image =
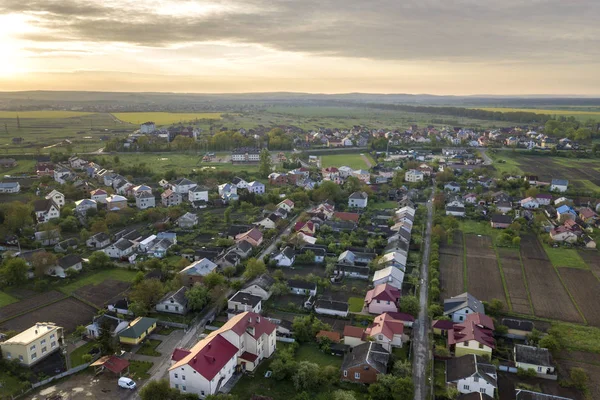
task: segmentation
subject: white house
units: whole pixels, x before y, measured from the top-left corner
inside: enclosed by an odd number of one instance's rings
[[[391,266],[400,270],[404,272],[407,261],[407,256],[399,252],[393,251],[383,255],[379,260],[378,264],[387,267]]]
[[[101,249],[109,245],[110,243],[110,238],[107,234],[103,232],[99,232],[88,239],[86,242],[87,247],[95,249]]]
[[[230,183],[226,183],[218,186],[218,192],[220,196],[223,196],[227,194],[237,194],[237,190],[238,188],[234,185]]]
[[[275,282],[274,278],[267,274],[263,274],[246,284],[242,291],[261,297],[264,300],[268,300],[272,293],[271,287]]]
[[[445,207],[446,215],[464,217],[466,213],[466,210],[464,206],[463,207],[459,206],[447,206]]]
[[[95,200],[87,199],[82,199],[75,202],[76,207],[74,208],[77,212],[82,214],[86,214],[88,210],[92,209],[97,210],[97,204]]]
[[[485,314],[483,303],[469,293],[466,292],[444,300],[444,315],[452,319],[453,322],[458,323],[465,321],[467,315],[476,313]]]
[[[237,187],[239,189],[247,189],[249,185],[249,183],[242,178],[236,176],[232,179],[231,183]]]
[[[135,197],[136,203],[136,207],[141,210],[155,207],[155,198],[153,194],[146,191],[140,191]]]
[[[54,171],[54,180],[59,183],[62,184],[66,184],[67,182],[72,173],[69,169],[62,167],[56,167]]]
[[[243,291],[239,291],[231,297],[228,301],[228,310],[227,308],[228,319],[234,318],[234,316],[243,312],[252,312],[258,314],[260,314],[262,310],[262,298]]]
[[[181,228],[191,228],[197,225],[198,223],[198,216],[195,214],[188,212],[182,216],[178,219],[177,220],[177,225]]]
[[[19,193],[20,191],[20,186],[19,182],[0,182],[0,193]]]
[[[181,195],[185,195],[186,194],[198,184],[186,178],[183,178],[172,183],[171,186],[173,191]]]
[[[182,286],[181,288],[176,291],[167,293],[155,306],[156,311],[161,312],[172,313],[181,315],[185,315],[188,310],[188,301],[186,295],[188,289],[186,286]]]
[[[208,196],[208,189],[205,188],[201,186],[198,185],[188,191],[188,199],[190,202],[203,201],[208,202],[209,197]]]
[[[314,283],[301,280],[291,279],[287,281],[287,283],[291,294],[302,295],[315,296],[317,292],[317,285]]]
[[[140,125],[140,133],[145,134],[153,133],[156,129],[156,126],[154,122],[148,121],[150,122],[146,122]]]
[[[353,175],[354,170],[351,168],[347,166],[342,166],[338,169],[340,177],[345,179],[346,178]]]
[[[366,208],[367,206],[368,200],[368,196],[366,192],[353,192],[349,197],[348,202],[348,206],[351,208]]]
[[[293,201],[289,199],[286,199],[277,204],[277,209],[279,209],[281,208],[285,210],[289,213],[294,209],[294,205],[295,205]]]
[[[288,267],[292,266],[295,260],[295,252],[293,248],[287,245],[283,250],[271,258],[273,260],[277,262],[277,266],[283,266]]]
[[[404,275],[404,270],[391,266],[390,266],[383,269],[376,271],[372,280],[373,282],[373,286],[386,283],[399,289],[401,289],[403,281]]]
[[[555,368],[552,364],[549,350],[545,348],[540,348],[532,346],[522,345],[517,344],[514,348],[514,359],[517,368],[521,368],[526,370],[530,369],[535,371],[537,374],[546,375],[554,374]]]
[[[171,358],[174,363],[169,370],[169,381],[171,387],[183,393],[192,393],[202,398],[217,393],[231,378],[238,367],[243,371],[253,371],[263,359],[271,357],[276,349],[276,326],[265,318],[256,313],[245,312],[235,316],[219,329],[211,333],[188,350],[176,348]]]
[[[349,306],[347,302],[334,301],[330,300],[320,299],[315,302],[314,307],[315,312],[319,314],[336,316],[347,317],[349,312]]]
[[[365,334],[375,342],[380,344],[385,349],[391,353],[393,347],[402,347],[403,345],[404,322],[395,318],[389,313],[384,313],[376,317],[371,325],[365,330]]]
[[[62,208],[65,204],[65,195],[56,190],[52,190],[50,193],[45,196],[45,199],[53,200],[56,205],[60,208]]]
[[[531,209],[535,209],[539,208],[539,203],[535,198],[531,197],[527,197],[527,198],[520,200],[520,204],[522,208]]]
[[[561,192],[566,192],[568,188],[568,180],[560,179],[553,179],[551,182],[550,190],[552,191]]]
[[[424,173],[418,170],[412,169],[405,172],[405,181],[408,182],[420,182],[424,180]]]
[[[71,270],[78,272],[82,270],[82,263],[83,261],[81,257],[75,254],[70,254],[58,260],[58,265],[49,267],[46,272],[47,275],[65,278],[67,275],[66,271]]]
[[[248,182],[247,188],[249,192],[257,194],[264,194],[265,192],[265,185],[262,183],[257,181],[253,181],[249,183]]]
[[[476,393],[484,394],[494,398],[497,385],[497,376],[496,367],[484,358],[472,354],[468,354],[461,357],[449,359],[446,363],[446,384],[455,386],[458,391],[463,394]]]
[[[103,250],[109,257],[119,259],[131,255],[134,251],[136,247],[135,243],[125,238],[121,238],[116,242],[104,249]]]
[[[49,221],[60,217],[60,208],[55,204],[53,200],[49,199],[44,199],[42,200],[36,200],[34,203],[34,210],[36,217],[37,223],[44,223]]]
[[[97,190],[93,190],[90,194],[90,198],[98,203],[102,203],[105,204],[106,202],[106,198],[108,197],[108,193],[105,190],[101,189],[95,189]]]

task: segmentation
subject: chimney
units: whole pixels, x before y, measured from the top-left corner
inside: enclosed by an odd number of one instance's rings
[[[258,315],[256,319],[257,323],[260,323],[260,318]]]
[[[210,342],[207,346],[208,349],[211,349],[212,345]]]
[[[193,363],[196,363],[197,359],[197,358],[195,355],[193,358]]]

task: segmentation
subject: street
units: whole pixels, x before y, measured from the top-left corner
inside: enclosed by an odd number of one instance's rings
[[[292,220],[291,220],[286,229],[273,239],[272,243],[268,246],[258,255],[257,260],[263,260],[266,255],[270,254],[277,249],[277,244],[279,240],[282,236],[290,235],[292,230],[299,218],[302,213],[300,213]]]
[[[413,360],[413,378],[415,395],[414,400],[426,400],[429,383],[427,379],[427,371],[428,363],[431,359],[430,352],[430,347],[428,342],[429,336],[428,297],[428,272],[432,226],[433,214],[433,195],[434,191],[432,191],[432,197],[427,203],[427,219],[426,230],[423,242],[424,246],[422,264],[420,273],[421,283],[419,294],[420,310],[418,317],[413,327],[413,338],[412,342]]]

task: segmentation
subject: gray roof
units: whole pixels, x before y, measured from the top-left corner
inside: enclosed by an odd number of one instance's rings
[[[553,179],[551,183],[553,184],[551,185],[562,185],[567,186],[568,184],[568,180],[562,179]]]
[[[123,238],[121,238],[115,243],[114,244],[115,247],[120,250],[125,250],[133,246],[133,244],[130,240]]]
[[[181,288],[176,291],[167,293],[159,302],[163,302],[168,300],[172,297],[176,302],[182,305],[187,305],[187,299],[186,294],[188,290],[187,286],[182,286]]]
[[[342,365],[342,370],[347,370],[347,369],[359,366],[363,366],[367,364],[372,367],[380,373],[387,373],[387,367],[390,357],[390,353],[385,350],[382,345],[374,342],[367,342],[354,347],[350,352],[345,355]]]
[[[15,187],[20,184],[17,182],[0,182],[0,188],[13,188]]]
[[[522,345],[515,345],[515,361],[519,363],[523,363],[540,366],[548,367],[552,367],[550,360],[550,354],[548,349],[544,348],[540,348],[532,346]]]
[[[292,259],[295,255],[295,251],[292,247],[288,246],[287,246],[281,251],[281,255],[282,254],[289,259]]]
[[[354,192],[348,197],[351,199],[367,199],[368,197],[367,193],[365,192]]]
[[[252,246],[248,241],[244,240],[241,241],[236,244],[237,249],[238,249],[244,253],[247,253],[252,250],[253,247]]]
[[[100,232],[90,237],[93,239],[100,242],[103,242],[107,240],[110,240],[110,237],[104,232]]]
[[[447,315],[457,311],[465,307],[470,308],[473,312],[485,314],[484,306],[483,306],[482,302],[477,299],[469,293],[466,292],[445,300],[444,301],[444,315]]]
[[[531,321],[521,320],[510,318],[504,318],[501,320],[501,324],[506,326],[510,329],[525,331],[529,332],[533,331],[534,327],[534,323]]]
[[[291,288],[295,288],[309,290],[316,290],[318,286],[314,283],[306,281],[291,279],[287,281],[289,287]]]
[[[229,299],[231,301],[241,303],[239,304],[249,305],[252,307],[254,307],[261,302],[262,298],[258,296],[253,295],[249,293],[241,292],[243,291],[238,291],[234,296]]]
[[[68,268],[73,266],[83,261],[81,257],[75,254],[70,254],[58,260],[58,265],[62,267],[63,268]]]
[[[187,185],[196,185],[196,183],[186,178],[184,178],[174,182],[173,184],[174,186]]]
[[[449,359],[446,363],[446,382],[455,382],[464,378],[476,375],[482,378],[495,387],[497,387],[496,379],[495,379],[487,373],[497,374],[494,366],[488,362],[485,358],[471,354]]]
[[[465,207],[455,206],[447,206],[445,207],[446,211],[459,212],[463,212],[465,211]]]
[[[517,389],[516,392],[516,400],[572,400],[571,398],[561,397],[527,390]]]
[[[271,276],[267,274],[263,274],[253,280],[246,285],[245,287],[250,287],[248,286],[256,285],[265,290],[265,291],[269,291],[271,287],[275,282],[275,279],[271,277]]]
[[[507,224],[511,224],[512,222],[512,217],[509,215],[495,214],[493,215],[492,216],[491,221],[495,223]]]

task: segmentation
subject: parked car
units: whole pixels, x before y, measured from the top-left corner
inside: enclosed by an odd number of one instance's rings
[[[118,385],[119,387],[131,390],[133,390],[136,388],[136,384],[132,379],[125,377],[120,377],[118,381]]]

